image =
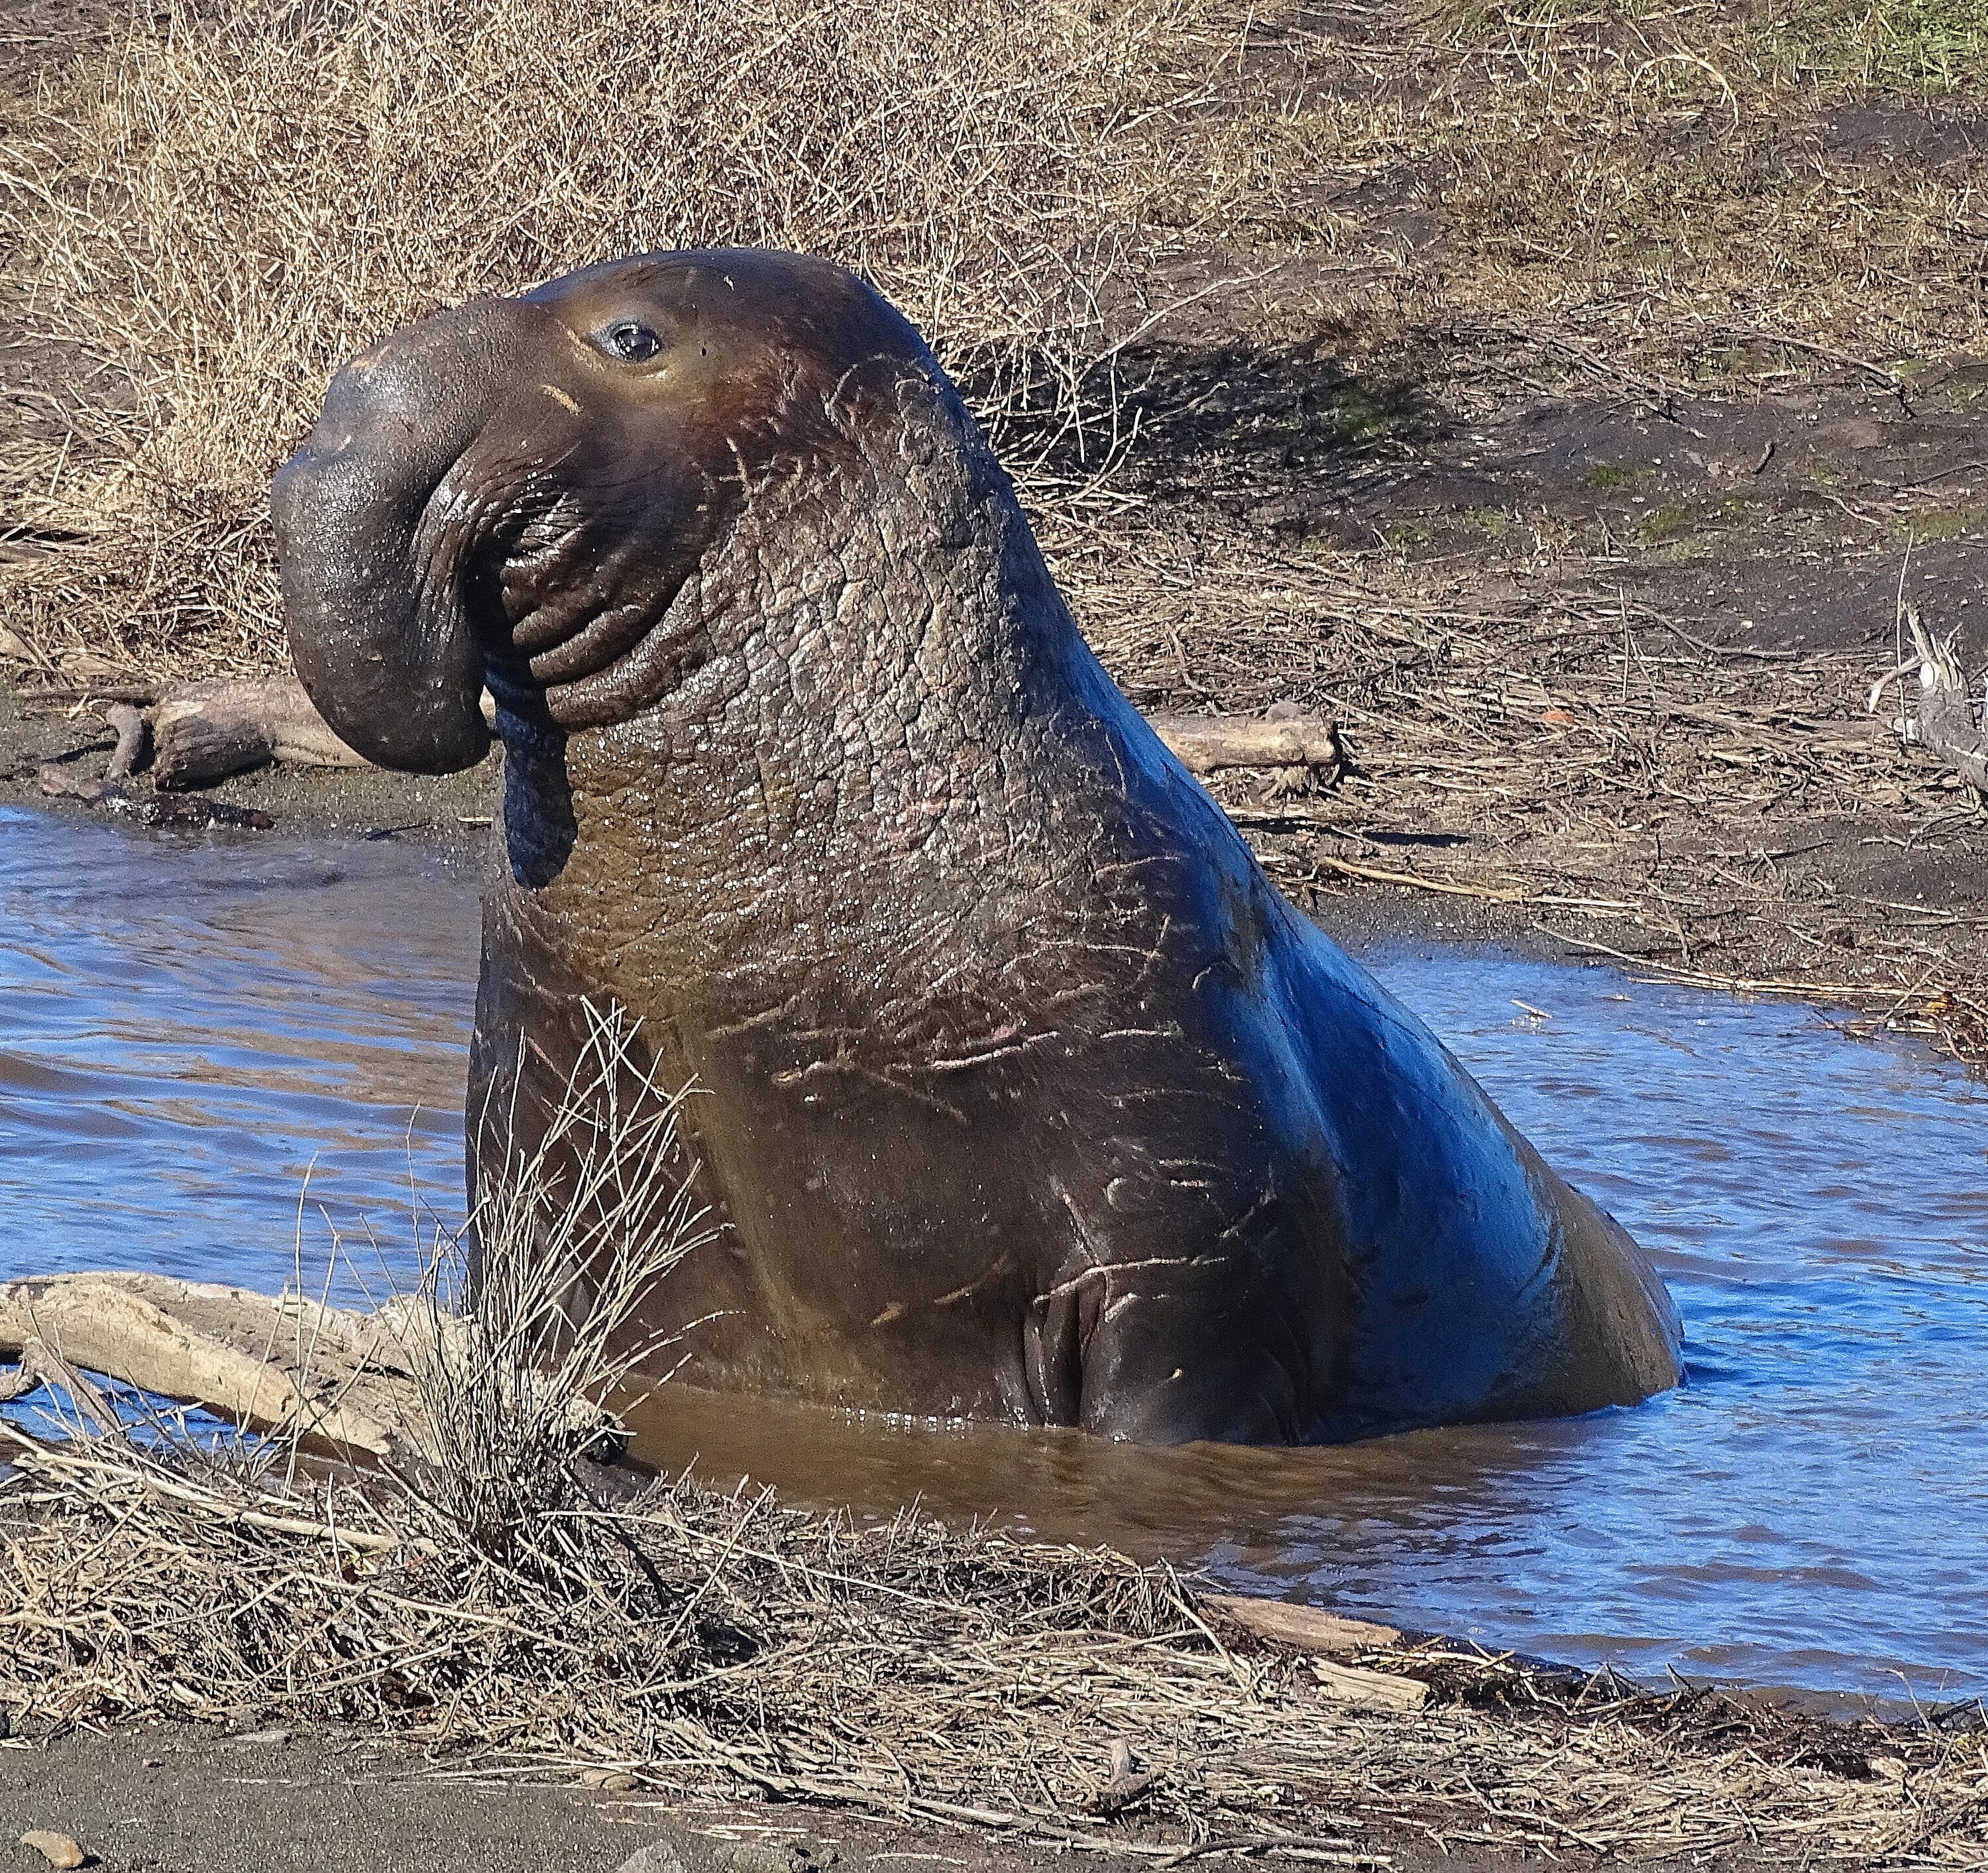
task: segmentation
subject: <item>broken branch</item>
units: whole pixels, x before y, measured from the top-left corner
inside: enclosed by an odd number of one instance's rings
[[[1903,617],[1912,641],[1915,661],[1905,667],[1906,674],[1915,665],[1919,681],[1919,695],[1911,712],[1896,725],[1903,739],[1923,745],[1979,793],[1988,793],[1988,737],[1976,722],[1973,703],[1951,637],[1942,637],[1926,629],[1914,607],[1907,606]]]
[[[1149,716],[1150,725],[1182,762],[1197,775],[1232,767],[1334,767],[1344,765],[1344,755],[1334,723],[1327,719],[1294,715],[1284,718],[1168,715]]]

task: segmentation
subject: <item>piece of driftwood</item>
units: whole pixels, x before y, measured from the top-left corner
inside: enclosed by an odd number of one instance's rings
[[[152,722],[156,747],[154,779],[159,788],[175,790],[200,787],[273,760],[330,768],[357,768],[368,764],[332,732],[294,677],[214,680],[177,687],[161,698]]]
[[[255,1433],[295,1438],[303,1449],[353,1461],[407,1464],[431,1460],[439,1445],[429,1418],[429,1400],[451,1395],[451,1373],[487,1367],[492,1354],[475,1326],[417,1296],[397,1297],[372,1313],[335,1308],[291,1293],[273,1297],[248,1290],[140,1273],[103,1273],[36,1277],[0,1283],[0,1360],[15,1362],[12,1373],[0,1372],[0,1400],[18,1398],[44,1383],[59,1388],[100,1432],[116,1428],[117,1408],[92,1376],[98,1374],[148,1395],[203,1408]],[[578,1400],[557,1408],[576,1452],[618,1439],[618,1427],[606,1412]],[[534,1374],[519,1374],[526,1387],[544,1383]]]
[[[413,1317],[348,1313],[292,1295],[275,1299],[245,1290],[141,1273],[102,1273],[29,1278],[0,1284],[0,1357],[16,1361],[20,1370],[0,1388],[15,1396],[45,1380],[60,1386],[87,1415],[100,1421],[109,1409],[94,1384],[73,1376],[98,1373],[148,1393],[209,1410],[259,1433],[296,1433],[308,1447],[377,1460],[409,1457],[421,1449],[421,1393],[414,1376]]]
[[[218,825],[241,830],[269,830],[276,824],[272,816],[259,810],[203,798],[184,798],[131,793],[119,779],[92,780],[60,765],[42,766],[38,776],[41,792],[46,796],[72,798],[85,805],[130,817],[144,824],[197,828]]]
[[[1307,1662],[1325,1695],[1357,1709],[1401,1712],[1418,1711],[1427,1702],[1428,1685],[1418,1679],[1343,1665],[1321,1657],[1312,1657]]]
[[[217,680],[177,686],[162,694],[151,716],[154,784],[170,792],[200,788],[270,762],[347,769],[369,765],[330,729],[293,674]],[[1165,744],[1197,775],[1236,767],[1263,767],[1295,772],[1336,771],[1346,766],[1346,752],[1331,720],[1303,715],[1286,703],[1264,716],[1155,715],[1148,718]],[[143,762],[135,753],[133,767],[113,767],[107,779],[120,779]],[[485,695],[486,720],[494,709]]]
[[[1278,1600],[1202,1593],[1196,1597],[1198,1607],[1223,1622],[1307,1655],[1307,1663],[1326,1696],[1359,1709],[1401,1712],[1418,1710],[1426,1701],[1429,1688],[1419,1679],[1343,1663],[1343,1658],[1383,1652],[1401,1643],[1402,1635],[1395,1628]]]
[[[1391,1626],[1344,1616],[1320,1608],[1262,1597],[1205,1594],[1197,1596],[1197,1604],[1246,1631],[1308,1653],[1336,1657],[1347,1657],[1398,1645],[1403,1635]]]
[[[111,702],[103,712],[117,735],[117,745],[104,776],[106,781],[123,781],[147,763],[151,752],[151,729],[150,721],[140,708],[128,702]]]
[[[1155,715],[1148,718],[1151,725],[1184,765],[1197,775],[1233,767],[1331,769],[1344,766],[1344,752],[1334,724],[1327,719],[1296,715],[1261,717]]]
[[[1915,609],[1909,607],[1904,617],[1915,658],[1919,688],[1910,713],[1898,724],[1903,739],[1923,745],[1979,793],[1988,793],[1988,734],[1976,718],[1973,704],[1951,638],[1941,638],[1926,628]]]

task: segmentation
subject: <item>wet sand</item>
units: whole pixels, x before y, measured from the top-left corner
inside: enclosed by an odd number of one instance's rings
[[[74,1838],[108,1873],[194,1873],[194,1869],[241,1868],[262,1873],[388,1873],[397,1868],[458,1868],[492,1873],[612,1873],[640,1850],[667,1848],[686,1873],[799,1873],[833,1862],[845,1873],[885,1873],[885,1868],[969,1865],[1035,1873],[1053,1854],[912,1827],[892,1831],[833,1814],[800,1814],[764,1804],[682,1808],[656,1797],[554,1783],[484,1779],[464,1763],[435,1759],[379,1738],[333,1732],[289,1733],[282,1743],[244,1743],[194,1727],[152,1726],[0,1750],[0,1845],[30,1829],[51,1829]],[[667,1861],[643,1873],[673,1873]]]
[[[243,1743],[197,1726],[153,1726],[66,1737],[44,1745],[0,1745],[0,1850],[31,1829],[50,1829],[75,1838],[106,1873],[427,1873],[433,1868],[473,1869],[475,1873],[613,1873],[647,1848],[659,1861],[638,1873],[864,1873],[971,1868],[988,1873],[1040,1873],[1075,1865],[1119,1873],[1166,1865],[1151,1853],[1063,1852],[979,1831],[946,1831],[914,1824],[891,1826],[833,1809],[745,1800],[724,1805],[534,1780],[505,1780],[468,1761],[432,1757],[377,1737],[333,1731],[289,1733],[281,1743]],[[1512,1873],[1537,1861],[1453,1842],[1447,1852],[1407,1829],[1363,1828],[1358,1849],[1334,1861],[1408,1873]],[[1722,1854],[1721,1865],[1774,1869],[1807,1868],[1808,1857],[1784,1849]],[[1586,1870],[1609,1859],[1570,1842],[1551,1856],[1556,1866]],[[1636,1862],[1655,1873],[1700,1863],[1658,1853]],[[19,1848],[20,1865],[41,1864]]]

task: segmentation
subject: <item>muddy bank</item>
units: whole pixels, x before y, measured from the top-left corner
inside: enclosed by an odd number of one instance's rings
[[[614,1873],[638,1851],[656,1856],[645,1873],[876,1873],[923,1866],[1033,1873],[1072,1864],[1068,1851],[910,1824],[886,1825],[830,1807],[803,1809],[766,1801],[702,1801],[584,1786],[576,1776],[525,1781],[424,1753],[375,1733],[331,1730],[259,1733],[281,1740],[242,1741],[201,1726],[152,1725],[0,1747],[0,1837],[43,1827],[70,1834],[108,1873],[181,1873],[229,1865],[282,1873],[378,1873],[382,1868],[457,1866],[486,1873]],[[1409,1830],[1373,1830],[1327,1864],[1403,1869],[1403,1873],[1496,1873],[1533,1863],[1530,1858],[1457,1841],[1445,1851]],[[1114,1873],[1155,1865],[1129,1843],[1126,1853],[1087,1852],[1080,1864]],[[1599,1857],[1575,1847],[1555,1856],[1577,1868],[1599,1864]],[[1743,1864],[1794,1867],[1797,1859],[1762,1854]]]
[[[198,796],[265,813],[276,822],[272,834],[241,833],[238,837],[420,836],[456,840],[475,840],[489,826],[500,767],[494,758],[464,773],[442,776],[401,775],[374,768],[329,769],[272,763],[200,791]],[[44,766],[55,766],[79,777],[100,778],[117,740],[96,698],[65,692],[50,700],[0,685],[0,799],[72,814],[88,810],[71,800],[51,800],[44,793],[39,778]],[[142,775],[133,789],[141,799],[152,790]]]
[[[118,1865],[90,1831],[151,1826],[154,1863],[181,1864],[154,1844],[191,1826],[249,1845],[310,1832],[341,1812],[374,1839],[424,1799],[418,1772],[454,1785],[438,1811],[523,1844],[630,1812],[842,1831],[842,1816],[915,1834],[893,1850],[1009,1863],[1016,1844],[1172,1865],[1225,1854],[1410,1867],[1534,1854],[1877,1866],[1966,1861],[1981,1848],[1979,1707],[1921,1711],[1905,1723],[1827,1723],[1716,1690],[1652,1689],[1287,1606],[1270,1618],[1117,1554],[948,1530],[912,1512],[870,1527],[750,1494],[655,1483],[616,1503],[593,1489],[542,1499],[536,1474],[505,1475],[533,1503],[513,1523],[465,1526],[451,1506],[471,1477],[445,1455],[418,1487],[214,1465],[190,1450],[37,1445],[8,1435],[16,1474],[0,1486],[8,1599],[33,1610],[0,1660],[1,1796],[27,1827],[62,1828]],[[478,1778],[597,1787],[625,1802],[561,1796],[549,1821],[522,1794],[465,1810],[463,1785]]]
[[[248,1742],[201,1726],[146,1725],[0,1748],[0,1839],[40,1827],[69,1834],[109,1873],[178,1873],[227,1866],[285,1873],[379,1873],[382,1868],[445,1866],[489,1873],[611,1873],[643,1849],[657,1856],[647,1873],[882,1873],[910,1863],[1034,1873],[1053,1863],[1054,1854],[911,1826],[891,1829],[830,1810],[800,1814],[774,1804],[691,1802],[582,1785],[577,1777],[513,1781],[373,1733],[266,1727]],[[1504,1863],[1483,1857],[1449,1861],[1412,1846],[1401,1865],[1496,1867]],[[1104,1858],[1106,1868],[1143,1864]]]
[[[1304,560],[1207,559],[1192,539],[1175,539],[1143,574],[1117,565],[1108,590],[1093,583],[1092,547],[1066,548],[1060,570],[1108,665],[1148,712],[1252,712],[1288,702],[1337,723],[1351,769],[1293,792],[1275,770],[1230,769],[1209,780],[1281,887],[1336,935],[1495,941],[1539,955],[1611,958],[1701,986],[1810,998],[1844,1006],[1851,1021],[1924,1036],[1972,1062],[1988,1055],[1988,816],[1961,779],[1892,729],[1902,690],[1891,683],[1873,714],[1868,698],[1894,663],[1861,604],[1834,614],[1834,650],[1732,651],[1688,634],[1629,590],[1514,574],[1499,593],[1432,589],[1414,569],[1372,563],[1351,576]],[[276,839],[328,834],[478,841],[490,820],[500,767],[496,756],[465,774],[439,777],[270,765],[198,796],[269,815]],[[0,690],[0,798],[79,813],[75,802],[46,800],[39,776],[47,764],[83,779],[102,775],[116,736],[89,699]],[[1969,562],[1962,554],[1918,563],[1923,578],[1964,581]],[[1846,560],[1810,574],[1854,596]],[[1865,556],[1865,587],[1896,575]]]

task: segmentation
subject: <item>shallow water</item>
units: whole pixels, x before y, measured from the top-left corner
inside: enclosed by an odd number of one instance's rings
[[[1945,1697],[1988,1692],[1988,1092],[1913,1045],[1846,1041],[1807,1008],[1743,1002],[1479,951],[1394,949],[1367,959],[1444,1036],[1560,1169],[1607,1203],[1658,1258],[1687,1324],[1690,1384],[1665,1399],[1571,1422],[1421,1433],[1327,1452],[1133,1451],[1067,1434],[952,1432],[682,1394],[644,1417],[644,1447],[724,1482],[746,1472],[808,1499],[883,1514],[915,1494],[938,1510],[1206,1565],[1228,1581],[1572,1660],[1821,1689]],[[474,863],[402,841],[312,846],[217,835],[192,839],[0,807],[0,1275],[122,1265],[274,1288],[296,1274],[300,1187],[312,1171],[301,1240],[306,1280],[323,1278],[330,1221],[356,1253],[340,1289],[375,1291],[414,1265],[410,1191],[431,1222],[459,1219],[461,1087],[477,942]]]
[[[127,1266],[274,1290],[296,1280],[300,1226],[306,1275],[323,1279],[332,1225],[351,1253],[337,1263],[341,1296],[414,1262],[411,1198],[458,1224],[462,1215],[462,1050],[472,1009],[478,942],[474,864],[395,840],[303,846],[255,834],[170,834],[0,806],[0,1274]]]

